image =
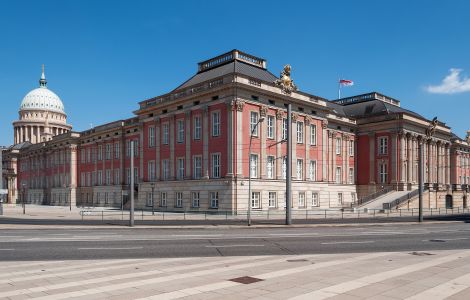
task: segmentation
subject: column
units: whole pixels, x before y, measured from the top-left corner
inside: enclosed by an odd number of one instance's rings
[[[260,117],[264,117],[265,119],[264,121],[259,123],[258,127],[259,136],[261,145],[259,162],[261,164],[260,171],[260,178],[264,179],[265,177],[266,179],[266,126],[267,120],[266,120],[268,108],[266,108],[268,107],[263,105],[260,109]]]
[[[169,133],[170,159],[170,163],[169,161],[170,167],[170,179],[173,180],[175,179],[175,155],[174,151],[175,147],[175,115],[171,115],[170,117],[169,115]]]
[[[328,152],[329,154],[328,145],[328,135],[327,124],[328,124],[326,120],[322,121],[322,129],[321,133],[322,141],[322,181],[327,182],[329,177],[328,171],[329,167],[328,162]]]
[[[144,136],[146,136],[144,133],[144,126],[143,122],[139,122],[139,147],[138,151],[139,155],[139,182],[143,182],[144,177]],[[103,155],[103,172],[105,173],[105,163],[106,161],[105,154],[104,152]],[[103,151],[105,152],[106,150],[106,143],[103,143]],[[63,129],[61,129],[62,134],[63,133]],[[103,174],[104,178],[106,174]]]
[[[243,125],[243,112],[244,104],[245,102],[239,99],[235,99],[236,110],[237,108],[236,117],[236,131],[237,129],[236,137],[237,149],[236,147],[237,153],[237,176],[239,176],[243,177],[244,173],[243,172],[243,159],[246,159],[248,164],[248,162],[249,157],[247,158],[243,158],[243,144],[245,140],[248,144],[250,139],[246,140],[244,138],[242,129]],[[245,175],[249,177],[249,171],[248,169],[248,174]]]
[[[441,153],[441,142],[439,141],[436,146],[437,165],[437,181],[436,179],[437,184],[440,184],[442,180],[441,173],[442,158]]]
[[[209,151],[208,147],[209,141],[209,136],[210,132],[209,127],[209,109],[207,105],[203,108],[203,124],[202,128],[203,140],[203,178],[208,180],[209,176],[209,155],[208,151]]]
[[[407,152],[408,150],[407,157],[407,168],[408,166],[407,175],[407,183],[411,183],[413,180],[412,176],[413,172],[413,161],[412,157],[413,153],[412,148],[413,147],[411,135],[408,135],[407,138]]]
[[[306,173],[305,179],[309,180],[310,168],[310,135],[311,131],[310,130],[310,119],[306,118],[304,123],[305,125],[305,136],[304,140],[305,150],[305,175]]]
[[[404,183],[405,181],[406,174],[405,165],[405,142],[406,144],[405,134],[404,132],[400,132],[399,135],[400,141],[400,145],[398,150],[399,152],[399,157],[400,173],[400,177],[399,179],[400,183]]]
[[[418,147],[417,142],[417,137],[418,136],[414,135],[412,137],[412,154],[411,158],[412,172],[412,182],[415,183],[417,182],[417,171],[418,171],[416,167],[417,157],[417,152],[418,154],[417,147]]]
[[[38,142],[40,143],[42,141],[41,134],[41,126],[38,126],[37,128],[37,132]]]
[[[69,200],[72,206],[76,206],[76,202],[77,198],[76,196],[77,180],[77,175],[76,177],[77,171],[77,147],[78,146],[74,145],[70,147],[70,160],[68,163],[70,164],[69,175],[70,180],[69,191]]]
[[[449,185],[450,185],[450,174],[451,170],[450,157],[450,145],[448,144],[446,144],[446,184]]]
[[[156,181],[160,180],[161,176],[160,165],[161,161],[160,160],[160,145],[161,141],[160,130],[160,118],[156,116],[155,121],[155,175]]]
[[[391,153],[390,151],[391,157],[391,183],[395,185],[398,181],[398,170],[397,153],[398,149],[397,144],[397,134],[398,133],[394,132],[391,135]]]
[[[276,125],[275,132],[277,145],[276,143],[276,155],[277,159],[275,160],[276,162],[276,178],[278,179],[282,179],[282,165],[283,159],[286,154],[282,152],[282,133],[283,115],[283,111],[281,110],[277,110],[276,113]]]
[[[347,135],[345,135],[345,137],[343,141],[343,160],[344,172],[343,170],[344,177],[343,182],[346,184],[350,183],[349,182],[349,161],[348,144],[351,137]]]
[[[376,150],[375,141],[375,135],[372,131],[368,134],[369,142],[369,184],[375,185],[376,184],[376,180],[375,161],[375,148]]]

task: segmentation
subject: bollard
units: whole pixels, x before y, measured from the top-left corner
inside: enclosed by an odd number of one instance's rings
[[[326,209],[324,212],[325,218],[326,220]]]
[[[184,220],[186,220],[186,212],[184,210]]]
[[[165,220],[165,213],[166,212],[162,211],[162,220]]]
[[[142,214],[142,222],[144,219],[144,213],[143,208],[141,212]]]
[[[102,222],[104,222],[104,211],[102,209]]]
[[[343,210],[341,211],[342,219],[344,218],[344,211]]]
[[[207,212],[205,210],[204,215],[205,213],[205,220],[207,220]]]
[[[226,210],[225,214],[226,218],[225,218],[227,222],[228,218],[228,212]]]

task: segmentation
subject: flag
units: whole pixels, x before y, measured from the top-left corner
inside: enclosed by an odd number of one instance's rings
[[[344,79],[340,79],[339,82],[340,85],[343,86],[353,86],[354,84],[355,83],[351,80]]]

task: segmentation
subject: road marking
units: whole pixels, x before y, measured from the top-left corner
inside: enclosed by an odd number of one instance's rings
[[[221,248],[238,247],[262,247],[265,245],[259,244],[248,244],[242,245],[244,244],[241,244],[237,245],[208,245],[204,247],[211,248]]]
[[[466,274],[464,275],[448,281],[408,298],[405,300],[414,300],[435,299],[446,299],[453,295],[454,295],[468,288],[470,284],[470,274]]]
[[[7,235],[5,236],[0,236],[0,238],[21,238],[25,236],[17,236]]]
[[[16,249],[0,249],[0,251],[13,251]]]
[[[375,243],[375,241],[339,241],[335,242],[324,242],[320,244],[325,245],[342,244],[362,244],[371,243]]]
[[[461,238],[455,238],[441,239],[437,238],[435,239],[421,240],[424,242],[429,242],[438,240],[441,241],[450,241],[463,240],[467,240],[468,238],[463,237]]]
[[[144,247],[91,247],[87,248],[76,248],[79,250],[128,250],[141,249]]]

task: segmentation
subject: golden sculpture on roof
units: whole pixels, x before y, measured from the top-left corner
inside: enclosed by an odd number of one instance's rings
[[[282,91],[287,94],[291,94],[293,91],[297,91],[297,86],[296,86],[291,78],[291,67],[288,63],[287,66],[286,64],[281,72],[280,76],[281,77],[274,82],[274,83],[281,88]]]

